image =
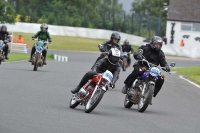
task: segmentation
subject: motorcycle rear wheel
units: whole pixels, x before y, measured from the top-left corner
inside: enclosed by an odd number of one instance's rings
[[[123,60],[123,64],[122,65],[123,71],[126,71],[127,65],[127,60],[124,56]]]

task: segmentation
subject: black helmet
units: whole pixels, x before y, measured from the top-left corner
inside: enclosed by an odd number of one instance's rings
[[[119,34],[120,33],[115,32],[111,34],[111,39],[110,37],[111,40],[116,39],[118,40],[117,44],[119,42],[121,38]]]
[[[162,47],[163,42],[162,38],[158,36],[154,36],[150,41],[150,47],[154,50],[159,51]],[[154,46],[157,44],[161,45],[160,46],[159,48]]]
[[[2,31],[4,27],[5,31],[7,31],[7,29],[6,25],[2,25],[1,27],[1,31]]]
[[[120,54],[121,56],[120,50],[119,50],[116,48],[111,48],[109,51],[108,57],[108,61],[113,65],[115,65],[119,62]]]
[[[124,44],[129,45],[129,41],[126,39],[124,42]]]
[[[48,28],[48,25],[45,23],[43,23],[44,24],[41,24],[40,28],[42,32],[43,30],[41,29],[45,28],[47,32]]]

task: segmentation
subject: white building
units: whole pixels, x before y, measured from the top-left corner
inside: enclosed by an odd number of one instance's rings
[[[167,31],[166,29],[167,45],[169,46],[164,46],[165,48],[170,47],[172,51],[168,50],[165,50],[171,54],[173,54],[181,56],[187,56],[195,58],[200,58],[200,0],[170,0],[168,11],[167,22]],[[185,44],[185,46],[180,48],[180,44],[181,40],[184,40]]]

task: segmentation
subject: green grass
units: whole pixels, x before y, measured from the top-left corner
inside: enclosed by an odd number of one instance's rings
[[[17,61],[24,60],[28,60],[30,58],[30,54],[16,53],[10,53],[8,54],[9,60],[4,60],[7,62]],[[53,60],[52,56],[51,58],[49,53],[48,55],[47,53],[47,58],[45,59],[49,60]]]
[[[69,50],[86,51],[99,51],[98,46],[98,44],[103,42],[107,39],[96,39],[86,38],[76,37],[62,36],[58,36],[52,35],[53,44],[49,44],[49,49],[65,50]],[[14,32],[14,41],[16,41],[16,39],[20,34],[24,39],[24,43],[28,44],[31,48],[32,47],[34,42],[31,38],[34,34],[28,33],[24,33]],[[133,45],[134,50],[138,49],[138,46]]]
[[[171,70],[178,72],[177,73],[184,76],[192,81],[193,81],[198,84],[200,85],[200,67],[198,66],[196,67],[191,67],[179,68],[175,68]]]

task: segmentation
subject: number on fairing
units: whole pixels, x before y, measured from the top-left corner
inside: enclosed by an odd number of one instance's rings
[[[41,53],[43,50],[43,48],[39,46],[37,46],[36,49],[37,52]]]
[[[111,82],[113,78],[113,74],[109,71],[107,69],[106,73],[105,71],[102,77],[108,81],[109,82]]]
[[[123,52],[123,56],[128,56],[127,52]]]
[[[159,76],[161,74],[160,70],[156,67],[152,67],[150,70],[150,74],[153,76]]]

